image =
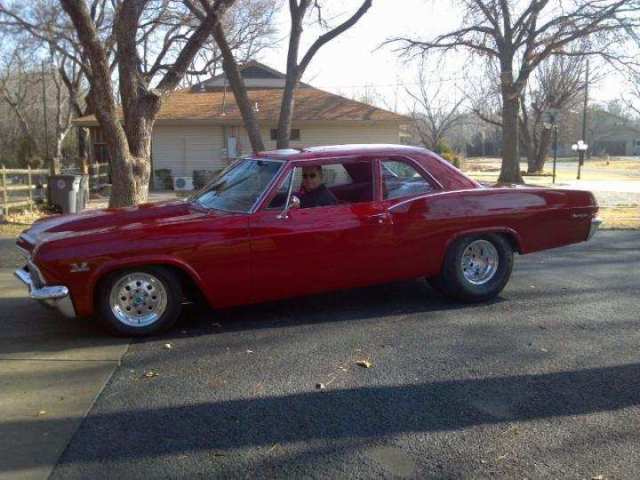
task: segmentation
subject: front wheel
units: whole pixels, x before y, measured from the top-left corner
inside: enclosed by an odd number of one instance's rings
[[[167,329],[177,321],[182,309],[182,293],[179,279],[170,270],[159,267],[146,267],[117,272],[107,277],[100,287],[98,293],[98,306],[101,321],[113,334],[124,336],[142,336],[154,334]]]
[[[440,275],[429,280],[432,286],[447,296],[460,301],[472,303],[485,301],[495,297],[502,291],[510,277],[513,266],[513,250],[509,242],[504,236],[497,234],[482,234],[462,237],[453,242],[447,251]]]

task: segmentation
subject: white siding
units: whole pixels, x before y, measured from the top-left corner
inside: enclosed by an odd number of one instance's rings
[[[239,155],[248,155],[251,151],[250,144],[244,129],[215,126],[170,126],[156,125],[153,132],[152,149],[154,170],[161,169],[170,169],[173,176],[192,176],[194,170],[217,170],[226,167],[225,141],[223,135],[226,130],[228,136],[240,130],[238,146]],[[386,143],[399,143],[399,128],[394,125],[365,125],[361,126],[293,126],[300,129],[300,140],[291,142],[292,147],[347,144]],[[276,142],[270,139],[270,127],[263,127],[262,132],[266,150],[276,149]]]
[[[153,131],[152,146],[153,166],[154,170],[161,169],[170,169],[173,176],[192,176],[194,170],[217,170],[226,166],[224,159],[224,141],[222,128],[218,126],[155,126]]]
[[[294,125],[293,128],[300,128],[300,141],[291,141],[290,146],[294,148],[328,145],[355,144],[400,144],[399,127],[396,125],[374,125],[352,126],[299,126]],[[270,128],[262,128],[261,131],[266,150],[276,149],[276,142],[270,139]],[[242,153],[245,154],[251,150],[246,132],[242,128],[240,138]]]

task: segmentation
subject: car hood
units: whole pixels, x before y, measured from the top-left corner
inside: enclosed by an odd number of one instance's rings
[[[169,201],[171,202],[149,203],[131,207],[90,210],[77,214],[51,216],[34,223],[32,227],[21,234],[18,240],[18,245],[30,252],[38,244],[49,239],[54,239],[111,231],[118,229],[138,229],[150,226],[158,227],[160,225],[193,220],[206,215],[224,215],[224,212],[216,211],[209,212],[185,201]]]

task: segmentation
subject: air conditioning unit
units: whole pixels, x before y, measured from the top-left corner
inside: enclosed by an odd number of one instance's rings
[[[187,176],[179,176],[177,177],[173,177],[173,186],[175,191],[193,191],[193,177]]]

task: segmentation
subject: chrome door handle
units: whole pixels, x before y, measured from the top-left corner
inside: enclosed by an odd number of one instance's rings
[[[384,213],[375,214],[370,216],[369,218],[371,222],[379,224],[383,224],[388,222],[391,220],[391,216],[388,212],[384,212]]]

